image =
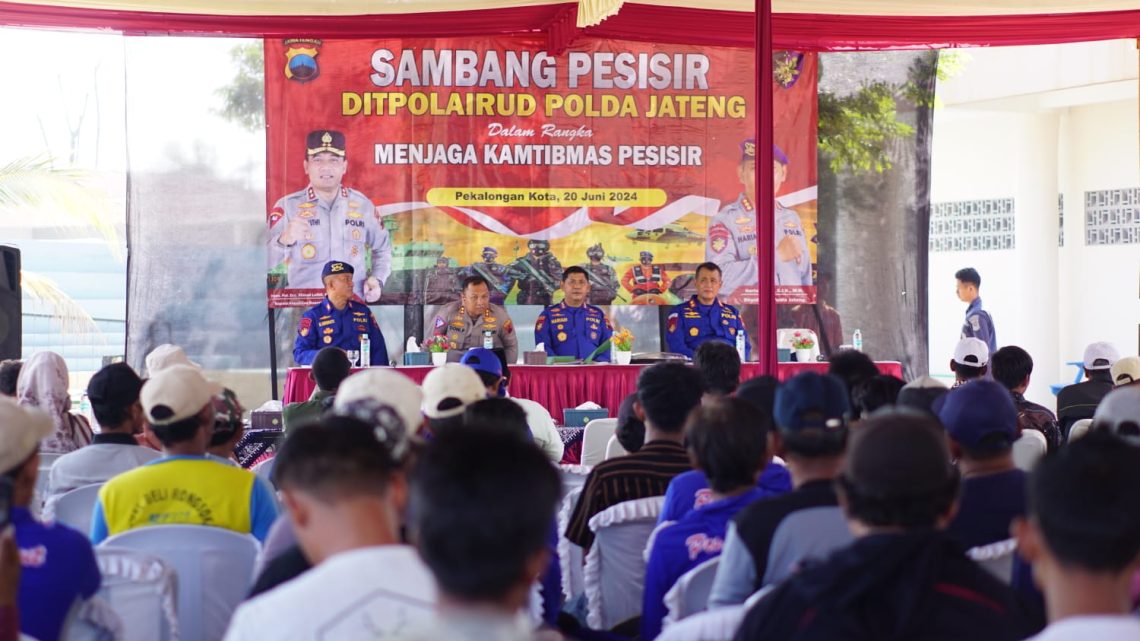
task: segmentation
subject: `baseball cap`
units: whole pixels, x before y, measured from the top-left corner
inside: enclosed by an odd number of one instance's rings
[[[896,399],[896,406],[916,409],[931,415],[936,415],[934,408],[934,403],[948,392],[948,387],[942,382],[929,376],[925,376],[914,380],[903,386]]]
[[[1107,370],[1121,358],[1118,351],[1110,342],[1095,342],[1088,345],[1085,349],[1083,359],[1083,367],[1087,370]]]
[[[41,440],[50,436],[53,430],[53,421],[46,413],[34,408],[21,406],[15,400],[8,397],[0,396],[0,469],[0,473],[7,472],[23,462],[38,448]]]
[[[839,378],[829,374],[819,374],[812,372],[804,372],[785,382],[777,389],[773,414],[776,425],[780,430],[786,432],[810,429],[838,430],[845,426],[845,415],[850,409],[846,388]]]
[[[195,416],[207,405],[212,404],[214,397],[223,393],[224,389],[219,385],[206,379],[198,368],[187,365],[174,365],[161,370],[150,377],[142,388],[140,399],[148,422],[154,426],[165,426]]]
[[[494,351],[486,348],[471,348],[461,356],[460,363],[476,370],[484,372],[501,377],[503,374],[501,361]]]
[[[993,452],[1008,448],[1017,439],[1017,411],[1008,390],[996,382],[987,380],[974,380],[947,393],[938,414],[950,437],[968,450]]]
[[[400,417],[409,433],[414,433],[422,423],[421,406],[424,394],[418,385],[408,377],[389,368],[370,368],[351,375],[343,381],[338,389],[333,402],[333,411],[338,413],[354,401],[365,399],[371,399],[390,406]]]
[[[1114,385],[1118,387],[1140,382],[1140,357],[1136,356],[1130,356],[1119,359],[1111,368],[1110,373]]]
[[[129,365],[120,362],[111,364],[101,369],[92,376],[87,387],[87,396],[92,404],[101,406],[124,407],[131,405],[139,399],[143,381]]]
[[[956,477],[945,438],[933,418],[896,413],[872,417],[853,430],[844,465],[843,477],[866,494],[882,498],[889,498],[919,495],[945,487]]]
[[[978,338],[968,337],[960,340],[955,348],[953,359],[956,363],[972,367],[980,367],[986,365],[989,359],[989,352],[987,344]]]
[[[472,366],[455,363],[448,363],[432,369],[425,378],[423,384],[423,412],[428,418],[435,419],[448,418],[462,413],[467,404],[487,398],[487,389]]]
[[[201,369],[201,365],[189,360],[182,347],[168,343],[160,345],[154,349],[146,356],[145,361],[146,371],[150,377],[165,369],[177,365],[186,365],[194,368]]]
[[[1098,429],[1107,429],[1132,441],[1140,443],[1140,386],[1125,386],[1113,390],[1104,397],[1096,409],[1093,419],[1093,428]]]

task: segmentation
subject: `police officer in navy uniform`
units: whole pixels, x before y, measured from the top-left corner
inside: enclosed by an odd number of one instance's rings
[[[269,252],[271,269],[284,261],[287,265],[287,288],[321,288],[322,265],[337,259],[354,267],[354,292],[366,302],[378,302],[384,284],[391,272],[391,242],[389,234],[377,218],[373,204],[362,192],[342,186],[341,182],[348,166],[344,133],[322,129],[308,134],[304,167],[311,183],[307,188],[280,198],[271,211],[269,221],[270,231]],[[366,271],[366,257],[371,259],[371,269]]]
[[[321,348],[332,346],[347,350],[360,350],[361,334],[368,334],[370,342],[370,364],[374,366],[388,366],[389,362],[385,341],[371,310],[363,303],[353,299],[353,284],[354,268],[350,263],[343,261],[330,261],[322,269],[322,278],[326,293],[324,300],[304,313],[299,323],[294,348],[294,359],[298,365],[310,365]]]
[[[686,302],[674,307],[667,319],[666,341],[669,351],[692,357],[697,347],[707,340],[718,340],[729,343],[735,347],[738,335],[744,335],[745,361],[750,357],[750,347],[745,326],[737,309],[730,305],[721,303],[718,297],[722,281],[720,268],[715,263],[707,262],[697,266],[695,277],[697,293]]]
[[[579,266],[571,266],[564,271],[561,282],[564,298],[562,302],[545,308],[538,316],[535,327],[535,342],[543,344],[547,354],[553,356],[572,356],[579,359],[584,359],[589,356],[612,335],[612,327],[604,312],[597,306],[586,304],[586,300],[592,288],[585,269]],[[595,355],[594,360],[609,360],[609,353]]]
[[[982,308],[982,300],[979,293],[980,285],[980,274],[973,268],[965,268],[958,271],[955,275],[957,281],[956,292],[961,301],[968,303],[965,320],[962,329],[960,338],[975,337],[986,343],[991,355],[997,350],[996,333],[992,319],[989,313]]]

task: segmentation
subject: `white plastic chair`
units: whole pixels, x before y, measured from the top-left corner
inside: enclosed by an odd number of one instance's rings
[[[111,537],[100,546],[129,548],[150,553],[163,559],[172,565],[177,573],[179,582],[178,614],[181,641],[218,641],[222,638],[234,611],[246,595],[252,582],[252,572],[260,545],[252,536],[214,527],[190,525],[167,525],[137,528]]]
[[[794,353],[795,349],[792,346],[795,332],[800,332],[810,336],[814,343],[811,349],[813,362],[820,355],[819,346],[819,340],[816,332],[810,329],[802,328],[777,329],[777,348],[782,348],[791,349]]]
[[[605,460],[626,455],[629,453],[621,444],[617,438],[616,434],[613,434],[607,443],[605,453]]]
[[[976,562],[993,575],[1008,585],[1011,581],[1013,565],[1013,557],[1017,547],[1017,540],[1013,538],[982,546],[978,546],[967,550],[966,555]]]
[[[654,529],[663,504],[664,496],[657,496],[618,503],[595,515],[589,520],[589,527],[595,534],[595,539],[586,557],[584,572],[585,591],[587,598],[587,623],[592,629],[607,630],[641,613],[646,565],[643,553],[650,534]]]
[[[55,521],[73,528],[85,534],[89,532],[91,525],[91,517],[102,483],[96,483],[79,487],[65,493],[56,500],[55,507]]]
[[[583,575],[584,551],[580,546],[568,540],[565,536],[570,517],[582,491],[582,486],[578,485],[567,493],[564,497],[557,516],[558,539],[557,544],[561,574],[561,585],[564,597],[569,601],[584,593],[585,588]]]
[[[580,489],[584,484],[592,468],[589,466],[565,464],[558,465],[561,474],[563,490],[563,498],[575,489]]]
[[[1077,421],[1071,426],[1068,438],[1069,443],[1086,435],[1090,428],[1092,423],[1092,419],[1082,419]]]
[[[177,575],[171,565],[159,557],[129,549],[100,546],[96,551],[96,557],[103,579],[99,594],[119,616],[123,624],[123,635],[120,641],[172,641],[178,639],[177,599],[178,595]]]
[[[695,614],[678,622],[666,625],[656,641],[731,641],[735,636],[747,612],[760,600],[767,596],[776,586],[770,585],[752,594],[743,604],[716,608]]]
[[[1045,454],[1047,450],[1047,442],[1045,437],[1041,432],[1031,429],[1022,430],[1022,436],[1012,445],[1012,455],[1017,468],[1027,472],[1031,471],[1037,463]]]
[[[720,557],[714,557],[703,562],[679,577],[674,584],[665,595],[663,600],[668,609],[668,613],[665,618],[665,624],[676,622],[707,609],[708,601],[719,564]]]
[[[606,447],[610,437],[615,434],[617,425],[617,418],[592,419],[585,427],[583,435],[580,460],[581,464],[593,466],[605,460]]]

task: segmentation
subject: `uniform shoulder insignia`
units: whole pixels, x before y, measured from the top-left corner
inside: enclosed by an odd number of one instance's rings
[[[436,316],[433,322],[433,326],[436,328],[440,328],[446,325],[446,320],[441,316]]]
[[[503,331],[507,334],[513,333],[513,325],[511,320],[507,320],[503,326]]]
[[[676,331],[678,323],[678,315],[675,311],[667,317],[667,329],[668,333],[673,333]]]
[[[973,315],[968,318],[970,325],[975,332],[980,331],[980,320],[978,315]]]
[[[299,323],[299,332],[302,337],[307,336],[310,330],[312,323],[312,319],[306,316],[302,317]]]

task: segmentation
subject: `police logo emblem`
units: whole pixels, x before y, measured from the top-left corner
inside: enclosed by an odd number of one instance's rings
[[[304,259],[311,259],[316,257],[317,253],[316,247],[312,244],[307,243],[303,246],[301,250],[301,254]]]
[[[326,344],[331,344],[332,342],[332,337],[330,336],[324,336],[323,341]]]
[[[303,82],[311,81],[318,77],[320,73],[316,58],[319,54],[319,48],[323,41],[312,39],[290,39],[283,42],[287,48],[284,54],[287,60],[284,72],[287,79]]]
[[[696,337],[699,333],[699,332],[698,328],[694,327],[690,328],[689,332],[690,336]]]
[[[556,337],[558,341],[563,342],[567,340],[567,335],[563,332],[559,332]]]
[[[352,239],[357,241],[361,240],[361,233],[359,229],[352,229],[352,235],[351,233]]]

